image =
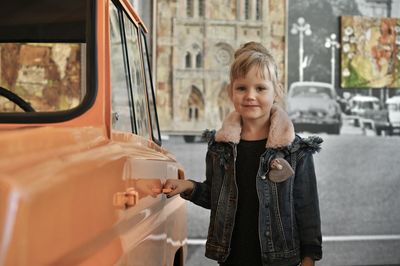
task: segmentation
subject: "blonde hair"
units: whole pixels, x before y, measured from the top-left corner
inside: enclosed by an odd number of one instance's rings
[[[275,102],[285,108],[284,95],[284,90],[281,84],[280,85],[277,65],[274,58],[267,48],[264,47],[261,43],[253,42],[248,42],[243,45],[235,52],[234,56],[234,60],[231,66],[230,73],[230,83],[233,84],[234,79],[245,77],[252,67],[255,66],[257,67],[259,76],[264,79],[269,78],[273,85],[275,91],[276,97]],[[269,77],[265,77],[265,71],[266,69]]]

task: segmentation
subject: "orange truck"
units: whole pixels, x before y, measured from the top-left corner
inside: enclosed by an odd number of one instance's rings
[[[2,2],[0,12],[0,265],[183,265],[187,252],[186,205],[180,197],[166,198],[162,187],[166,179],[184,179],[183,169],[172,154],[162,147],[146,41],[147,31],[136,11],[127,0],[71,0],[67,1],[39,0],[31,1],[15,0]]]

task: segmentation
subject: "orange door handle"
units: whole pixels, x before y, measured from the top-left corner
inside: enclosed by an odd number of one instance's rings
[[[185,173],[183,169],[179,168],[178,171],[178,179],[185,179]]]
[[[126,208],[134,206],[138,203],[139,197],[139,193],[133,188],[128,188],[126,192],[118,192],[114,194],[113,199],[113,205],[117,207],[124,207]]]

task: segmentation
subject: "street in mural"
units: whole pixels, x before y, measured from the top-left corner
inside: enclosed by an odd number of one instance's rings
[[[369,9],[364,5],[360,9],[360,0],[288,0],[287,63],[287,74],[288,88],[294,81],[314,81],[331,83],[340,95],[344,92],[354,93],[355,89],[366,88],[380,88],[384,87],[399,88],[399,36],[400,24],[399,13],[392,2],[391,14],[392,18],[382,18],[390,12],[388,6],[379,1],[382,15],[372,18],[368,12],[378,5],[373,3]],[[370,58],[368,63],[366,58]]]
[[[399,118],[396,110],[400,93],[399,35],[400,27],[400,20],[389,16],[399,17],[398,9],[398,2],[391,1],[339,0],[288,0],[287,53],[287,64],[288,112],[298,131],[309,130],[317,132],[323,131],[334,134],[343,134],[342,126],[347,124],[357,127],[374,129],[375,135],[392,134],[396,131]],[[310,91],[319,91],[319,87],[330,87],[334,91],[329,104],[322,104],[320,98],[316,93],[300,97],[295,97],[296,93],[290,91],[307,86]],[[339,105],[341,114],[336,111]]]

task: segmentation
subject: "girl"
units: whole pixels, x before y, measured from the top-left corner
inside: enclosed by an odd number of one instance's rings
[[[284,94],[283,88],[279,83],[277,65],[268,50],[259,43],[251,42],[244,45],[236,51],[235,58],[230,71],[230,83],[228,87],[229,96],[236,110],[226,117],[219,131],[206,131],[205,135],[209,139],[206,160],[206,180],[202,183],[191,180],[167,180],[164,187],[172,190],[167,197],[178,194],[185,199],[211,210],[211,214],[206,247],[206,256],[217,261],[222,265],[289,265],[314,265],[314,261],[322,258],[319,207],[316,180],[312,155],[315,151],[319,151],[322,140],[318,137],[303,139],[295,135],[292,123],[283,108]]]

